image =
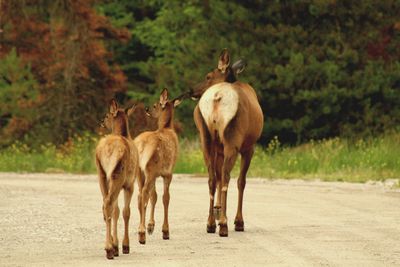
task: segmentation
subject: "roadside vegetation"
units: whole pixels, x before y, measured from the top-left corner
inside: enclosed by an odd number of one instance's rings
[[[352,140],[337,138],[310,142],[294,147],[283,146],[277,137],[273,138],[266,148],[257,147],[249,172],[248,177],[260,177],[273,179],[280,178],[287,178],[318,179],[332,181],[364,182],[370,180],[382,180],[400,177],[400,149],[396,149],[400,143],[400,133],[389,133],[376,138],[371,138]],[[95,173],[94,157],[93,152],[98,138],[86,133],[85,135],[72,138],[58,148],[50,143],[36,148],[31,148],[25,144],[18,142],[0,151],[0,171],[7,172],[48,172]],[[204,164],[200,144],[196,141],[184,139],[180,145],[180,156],[175,168],[175,173],[182,173],[202,175],[206,176],[207,172]],[[239,158],[233,172],[233,177],[237,176],[240,164]]]

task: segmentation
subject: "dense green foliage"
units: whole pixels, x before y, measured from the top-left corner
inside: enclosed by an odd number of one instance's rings
[[[184,92],[203,79],[207,72],[216,67],[218,54],[224,46],[230,49],[233,60],[244,58],[248,66],[238,79],[248,82],[258,91],[265,117],[265,125],[261,141],[264,146],[276,135],[282,143],[298,144],[312,140],[342,136],[348,138],[373,135],[398,128],[400,123],[400,0],[364,1],[314,0],[226,1],[209,0],[173,1],[112,0],[94,1],[48,1],[44,0],[24,1],[1,1],[0,38],[1,45],[0,86],[0,119],[1,143],[10,143],[14,137],[20,139],[26,134],[34,136],[36,141],[63,143],[76,132],[94,131],[109,99],[114,95],[120,102],[142,101],[148,104],[155,100],[163,87],[169,88],[173,96]],[[195,102],[186,101],[178,108],[177,117],[184,123],[184,135],[189,136],[195,133],[192,115]],[[15,105],[16,98],[22,101]]]
[[[228,47],[236,58],[242,57],[248,62],[248,66],[241,78],[249,83],[258,91],[266,119],[263,141],[264,145],[276,134],[283,142],[298,143],[308,140],[337,136],[370,135],[398,127],[400,120],[400,22],[398,16],[400,9],[400,2],[395,0],[375,1],[321,1],[315,0],[293,1],[136,1],[121,0],[102,5],[101,11],[110,17],[115,25],[129,27],[133,36],[128,46],[113,48],[131,83],[129,94],[134,97],[151,95],[166,85],[178,94],[201,80],[210,69],[216,67],[218,53],[224,47]],[[190,123],[193,104],[188,104],[191,108],[184,106],[179,114],[189,128],[194,126]]]

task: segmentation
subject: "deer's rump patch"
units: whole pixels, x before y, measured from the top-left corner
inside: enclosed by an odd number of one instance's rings
[[[202,96],[199,102],[199,108],[202,116],[211,134],[217,131],[220,137],[223,137],[223,132],[231,120],[233,119],[237,112],[239,103],[239,98],[238,94],[230,83],[223,82],[215,85],[206,90]]]

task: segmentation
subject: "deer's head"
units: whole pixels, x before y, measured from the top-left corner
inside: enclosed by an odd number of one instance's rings
[[[112,132],[114,134],[119,134],[123,136],[128,137],[129,136],[128,117],[133,113],[135,109],[135,105],[132,106],[128,108],[124,109],[118,107],[118,104],[114,99],[110,101],[109,111],[105,116],[101,123],[101,126],[106,128]]]
[[[172,100],[168,100],[168,91],[165,87],[161,93],[160,96],[159,101],[155,103],[154,104],[150,109],[148,107],[146,110],[147,115],[158,119],[158,124],[159,128],[171,127],[173,126],[173,122],[174,108],[180,104],[182,100],[183,96],[183,95],[179,97]]]
[[[210,72],[205,76],[205,80],[196,85],[189,94],[194,100],[199,99],[206,90],[213,85],[223,82],[231,82],[231,83],[236,81],[236,75],[243,71],[245,67],[245,62],[241,59],[237,61],[231,65],[230,62],[230,56],[228,51],[225,47],[222,51],[219,57],[217,68]]]

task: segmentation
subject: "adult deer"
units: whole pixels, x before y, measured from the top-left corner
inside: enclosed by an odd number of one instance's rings
[[[236,80],[236,75],[244,69],[244,62],[240,60],[231,66],[229,53],[225,48],[220,55],[217,68],[206,75],[206,80],[197,85],[189,94],[194,98],[200,98],[199,102],[194,111],[194,121],[199,132],[205,163],[208,169],[210,202],[207,229],[207,233],[215,233],[216,229],[215,217],[218,212],[219,205],[221,205],[221,212],[219,220],[219,236],[228,236],[228,230],[226,213],[228,184],[230,179],[230,173],[235,163],[238,154],[241,154],[241,166],[237,184],[239,193],[237,212],[234,224],[236,231],[244,231],[244,224],[242,212],[243,195],[246,183],[246,176],[254,151],[256,142],[260,137],[263,127],[263,114],[254,89],[248,84]],[[216,215],[213,211],[214,197],[218,185],[218,193],[216,209]]]
[[[103,214],[106,225],[106,239],[105,243],[106,257],[110,260],[119,255],[117,229],[118,220],[120,211],[118,205],[118,197],[121,190],[124,189],[124,197],[125,205],[123,210],[123,214],[125,229],[123,243],[123,254],[129,254],[129,231],[130,205],[134,187],[134,182],[135,178],[139,173],[138,154],[137,149],[130,138],[128,122],[128,117],[132,114],[134,107],[126,109],[119,109],[115,100],[112,100],[109,111],[102,124],[113,133],[102,138],[97,145],[95,155],[100,187],[103,198]],[[112,221],[113,232],[111,236],[111,216]]]
[[[148,114],[158,119],[158,130],[145,132],[135,138],[134,142],[138,149],[140,158],[139,163],[141,172],[138,181],[139,191],[138,202],[138,206],[140,214],[140,222],[138,234],[140,243],[144,245],[146,240],[145,231],[145,218],[147,205],[150,197],[152,207],[148,227],[147,229],[149,234],[153,233],[155,223],[154,218],[154,210],[157,199],[157,195],[155,185],[155,181],[157,177],[162,176],[164,180],[164,192],[163,196],[164,212],[164,222],[162,227],[163,239],[169,239],[169,234],[168,211],[170,197],[169,188],[172,178],[173,169],[176,162],[178,151],[178,139],[174,129],[174,124],[173,119],[174,113],[174,109],[181,101],[180,99],[168,100],[168,92],[165,88],[160,95],[159,102],[155,104]]]

